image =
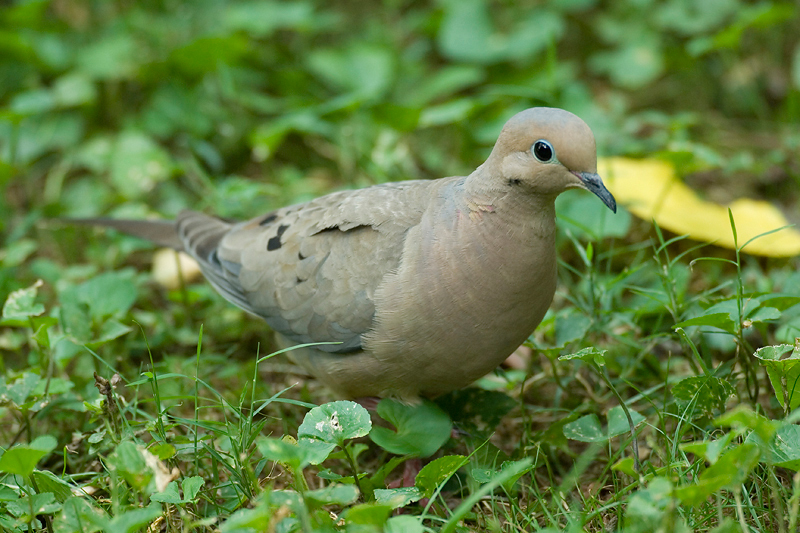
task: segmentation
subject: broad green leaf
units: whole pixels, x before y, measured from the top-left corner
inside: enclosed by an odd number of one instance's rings
[[[235,64],[242,60],[247,53],[250,44],[245,36],[239,33],[208,35],[195,38],[184,45],[173,50],[170,55],[170,59],[177,68],[187,74],[196,76],[216,71],[222,67]]]
[[[656,477],[649,481],[646,488],[639,489],[629,498],[623,522],[625,532],[636,533],[648,533],[659,530],[663,524],[669,523],[671,527],[670,531],[674,533],[687,533],[691,531],[680,516],[674,509],[675,505],[672,495],[673,489],[672,483],[666,478]]]
[[[493,490],[507,482],[515,476],[521,471],[529,471],[532,467],[532,458],[529,457],[516,462],[508,468],[503,470],[497,474],[492,481],[482,486],[461,503],[452,513],[452,514],[444,526],[440,531],[450,533],[456,530],[457,525],[482,498],[490,494]]]
[[[315,440],[306,440],[304,445],[289,442],[282,440],[271,438],[261,437],[256,440],[256,445],[260,453],[267,459],[285,464],[295,471],[299,470],[310,464],[318,464],[325,460],[334,446],[324,442]]]
[[[20,407],[26,404],[42,379],[36,374],[26,372],[13,383],[9,385],[4,385],[0,381],[0,399],[9,400],[15,405]]]
[[[635,469],[635,460],[631,457],[624,457],[616,462],[612,467],[612,470],[622,472],[631,477],[636,478],[639,476]]]
[[[3,306],[2,315],[3,323],[9,325],[27,325],[27,319],[34,316],[38,316],[44,313],[45,309],[43,305],[35,302],[38,290],[44,283],[40,280],[26,288],[13,291],[7,298]]]
[[[261,161],[270,158],[289,134],[293,132],[298,132],[306,134],[331,135],[333,130],[331,125],[316,114],[308,111],[288,113],[275,120],[269,122],[255,128],[249,138],[253,151],[254,158]]]
[[[683,328],[691,326],[703,326],[714,327],[725,330],[730,333],[734,333],[735,324],[728,313],[707,313],[700,316],[685,320],[675,324],[674,328]]]
[[[624,44],[613,50],[598,52],[590,58],[589,65],[597,72],[608,75],[614,84],[624,89],[639,89],[649,84],[662,75],[664,68],[664,58],[659,40],[646,35],[634,42]]]
[[[127,312],[134,305],[137,295],[137,290],[134,280],[135,272],[131,269],[102,273],[83,283],[65,290],[59,295],[63,305],[71,305],[86,306],[92,319],[98,320],[111,316],[119,316]],[[104,335],[119,335],[119,326],[109,326],[109,330],[104,332]]]
[[[52,91],[45,89],[34,89],[32,90],[18,93],[12,99],[9,105],[9,109],[22,115],[30,115],[43,114],[52,111],[56,108],[56,102]]]
[[[729,432],[724,434],[721,438],[711,441],[705,441],[686,443],[680,445],[681,450],[698,455],[710,463],[715,464],[721,455],[728,447],[735,436],[733,432]]]
[[[153,476],[153,472],[147,465],[140,449],[138,445],[128,440],[120,443],[112,454],[108,457],[108,462],[111,467],[116,469],[119,474],[134,488],[138,490],[143,490],[148,486]]]
[[[593,347],[587,347],[575,353],[559,356],[559,360],[565,361],[575,359],[579,359],[591,364],[596,364],[599,366],[604,366],[605,362],[604,354],[608,351],[606,350],[599,350]]]
[[[371,526],[382,529],[393,509],[390,505],[378,503],[364,503],[351,506],[343,512],[342,517],[348,525],[353,524],[364,526]]]
[[[448,414],[454,424],[461,430],[471,435],[482,434],[494,431],[508,413],[518,405],[518,401],[499,391],[493,391],[475,387],[460,389],[436,398],[435,403]]]
[[[726,402],[736,393],[733,386],[726,380],[713,376],[691,376],[680,381],[672,387],[671,392],[683,414],[688,414],[695,418],[702,416],[710,416],[714,413],[724,410]]]
[[[394,426],[396,431],[380,426],[373,427],[370,437],[377,445],[390,452],[399,455],[412,455],[418,457],[428,457],[434,453],[449,440],[452,430],[452,423],[448,415],[432,402],[426,401],[416,405],[408,405],[389,399],[382,399],[377,406],[377,412],[379,416]]]
[[[70,485],[51,472],[45,471],[34,470],[31,475],[36,484],[39,492],[44,493],[52,493],[55,497],[57,501],[63,503],[72,496],[72,491]]]
[[[777,431],[773,440],[770,445],[771,457],[771,463],[776,466],[796,471],[800,471],[800,426],[793,424],[784,424]]]
[[[273,34],[277,29],[294,28],[303,28],[311,26],[316,22],[313,3],[300,1],[247,1],[228,6],[224,13],[223,23],[231,30],[243,30],[256,37],[266,37]]]
[[[60,321],[65,331],[76,343],[81,344],[91,341],[92,335],[91,327],[92,321],[88,304],[79,300],[76,294],[73,290],[67,289],[61,296]]]
[[[156,504],[152,504],[147,507],[130,510],[122,513],[109,520],[107,530],[116,533],[133,533],[145,529],[157,518],[164,515],[160,505]]]
[[[684,504],[694,507],[701,505],[714,493],[724,488],[730,490],[738,490],[740,486],[748,477],[758,462],[761,454],[758,445],[745,442],[725,453],[719,460],[700,475],[696,483],[676,489],[675,494]]]
[[[97,95],[97,91],[93,82],[87,77],[78,73],[70,73],[57,79],[53,86],[52,92],[56,105],[61,108],[75,107],[90,103],[96,100]]]
[[[24,263],[40,246],[37,241],[30,239],[20,239],[13,242],[6,243],[0,257],[0,263],[5,267],[15,267]]]
[[[148,451],[162,461],[171,458],[175,455],[177,450],[173,445],[166,443],[161,443],[148,447]]]
[[[195,500],[200,490],[204,484],[204,479],[200,476],[192,476],[182,480],[181,485],[184,495],[184,502],[191,502]]]
[[[199,137],[196,141],[190,144],[190,148],[214,171],[221,171],[222,161],[218,147],[199,139],[208,135],[213,131],[217,115],[212,108],[208,113],[197,113],[197,107],[208,103],[204,99],[202,89],[185,87],[177,84],[168,84],[157,88],[148,105],[142,111],[141,117],[142,127],[150,134],[158,139],[181,134],[189,134]],[[96,162],[102,164],[105,146],[99,145],[96,153],[86,154],[92,157],[101,156]],[[110,155],[111,146],[108,142],[108,154]]]
[[[719,427],[731,427],[738,430],[751,430],[760,438],[762,443],[766,444],[771,441],[780,425],[779,422],[770,420],[754,411],[746,405],[738,405],[733,409],[725,413],[713,421]]]
[[[474,99],[470,98],[455,99],[438,105],[433,105],[422,110],[419,119],[419,126],[424,128],[444,125],[456,123],[465,120],[474,111],[478,104]]]
[[[61,508],[61,504],[55,501],[54,493],[46,492],[48,493],[36,493],[7,503],[6,506],[9,512],[24,522],[31,522],[39,515],[49,515],[58,512]]]
[[[97,336],[91,342],[86,344],[91,348],[94,348],[114,339],[118,338],[132,331],[132,328],[123,324],[118,321],[113,319],[104,321]]]
[[[108,135],[98,135],[84,142],[77,150],[74,156],[77,164],[87,167],[90,171],[100,174],[108,171],[111,161],[114,139]]]
[[[319,464],[336,446],[343,447],[347,440],[364,436],[370,432],[371,424],[369,413],[361,405],[350,401],[339,401],[328,403],[311,409],[305,416],[302,424],[298,429],[298,441],[300,446],[315,452],[310,458],[312,464]]]
[[[498,478],[503,478],[501,485],[509,492],[511,491],[515,483],[524,475],[534,469],[536,465],[532,462],[530,457],[522,460],[512,461],[507,461],[502,464],[501,468],[489,483],[493,482]]]
[[[724,24],[730,16],[736,13],[740,6],[736,0],[717,0],[713,2],[695,2],[688,0],[676,0],[656,6],[654,21],[662,28],[669,30],[674,30],[684,35],[697,35],[710,33]]]
[[[491,16],[485,0],[467,0],[461,1],[449,0],[445,6],[445,13],[438,35],[439,48],[445,56],[458,61],[481,63],[489,63],[495,60],[502,45],[491,41],[493,30],[490,22]]]
[[[515,470],[515,474],[502,483],[503,487],[508,491],[511,491],[514,485],[519,478],[527,472],[531,468],[518,470],[519,461],[504,461],[499,469],[483,468],[474,468],[469,472],[474,480],[482,484],[491,483],[497,476],[501,475],[510,470]]]
[[[84,497],[71,497],[64,502],[61,510],[54,519],[53,524],[54,533],[93,533],[104,529],[107,521],[103,512],[95,508]]]
[[[565,424],[563,428],[563,432],[566,437],[572,440],[576,440],[582,442],[603,442],[622,434],[630,433],[630,426],[625,415],[624,411],[621,406],[616,406],[607,413],[608,425],[606,429],[602,428],[598,417],[594,414],[586,415],[572,422]],[[635,428],[646,419],[634,410],[629,410]]]
[[[416,487],[405,487],[393,489],[375,489],[374,494],[377,502],[383,504],[389,505],[394,509],[402,508],[411,503],[418,501],[423,498],[423,494],[421,490]]]
[[[47,317],[40,317],[33,319],[35,330],[32,337],[40,347],[46,350],[50,349],[51,345],[49,329],[58,323],[58,319],[45,316]]]
[[[129,32],[109,32],[107,36],[94,39],[85,46],[81,47],[77,57],[79,73],[93,79],[111,80],[128,78],[132,77],[138,65],[138,60],[141,56],[137,44]]]
[[[271,519],[274,517],[275,511],[269,503],[270,491],[264,491],[255,501],[252,508],[240,509],[233,513],[220,525],[219,529],[221,533],[238,533],[268,531]]]
[[[591,326],[591,318],[582,313],[576,312],[572,312],[563,317],[557,316],[555,322],[555,344],[558,346],[566,346],[568,343],[582,339],[586,334]]]
[[[777,308],[766,306],[761,306],[752,313],[747,315],[747,319],[752,323],[758,323],[780,319],[781,317],[781,313]]]
[[[350,91],[365,98],[378,98],[384,94],[392,84],[395,74],[395,57],[389,49],[380,46],[363,43],[343,50],[333,49],[312,50],[307,59],[310,70],[335,88]]]
[[[305,492],[303,495],[305,499],[315,502],[319,505],[347,505],[351,504],[357,500],[359,495],[358,490],[354,485],[334,484],[323,488]]]
[[[64,149],[68,150],[73,146],[78,143],[84,134],[84,119],[77,114],[49,113],[39,117],[35,120],[21,122],[15,130],[17,137],[16,164],[23,165],[31,163],[39,157],[52,150]],[[3,171],[3,166],[0,166],[0,176]]]
[[[405,96],[411,105],[426,105],[442,97],[447,96],[477,84],[485,79],[485,69],[471,65],[448,65],[437,69],[432,76],[425,78],[419,86],[410,94]],[[456,99],[451,99],[447,101],[459,101]]]
[[[29,476],[33,471],[38,461],[50,453],[56,446],[58,441],[53,437],[48,435],[38,437],[28,444],[18,445],[5,451],[0,460],[0,471],[23,476]]]
[[[800,304],[800,296],[796,296],[784,293],[765,293],[759,297],[759,304],[763,306],[774,308],[781,312]],[[785,287],[792,287],[792,281],[790,279],[786,281]]]
[[[426,530],[418,517],[410,515],[401,515],[391,517],[386,523],[383,529],[384,533],[424,533]]]
[[[415,486],[422,491],[423,497],[428,498],[432,497],[438,486],[444,483],[462,467],[467,464],[467,458],[461,455],[447,455],[430,462],[422,468],[416,477]]]
[[[275,490],[270,495],[270,503],[279,506],[285,506],[297,509],[299,506],[304,505],[304,499],[298,492],[291,490]]]
[[[800,406],[800,351],[793,346],[784,344],[785,345],[766,346],[757,350],[754,355],[766,369],[778,401],[785,410],[793,410]]]
[[[112,185],[127,199],[137,199],[154,188],[156,184],[166,180],[172,174],[174,165],[170,155],[152,139],[140,131],[132,130],[120,134],[113,145],[109,171]]]
[[[563,434],[569,439],[581,442],[605,442],[608,438],[607,433],[602,428],[599,419],[596,414],[590,414],[568,423],[563,426]]]
[[[792,5],[779,3],[774,4],[768,3],[759,3],[751,5],[738,4],[735,19],[727,24],[725,28],[713,35],[699,37],[688,43],[687,50],[694,56],[699,56],[714,50],[731,49],[739,48],[745,30],[751,27],[769,27],[794,16],[795,12]]]
[[[479,483],[486,483],[490,481],[492,477],[497,471],[496,469],[477,466],[469,469],[469,473],[472,478]]]
[[[150,497],[150,501],[171,504],[177,504],[185,502],[180,496],[178,492],[178,486],[176,481],[171,481],[162,492],[152,494]]]
[[[607,413],[608,427],[608,438],[610,439],[623,434],[630,434],[630,425],[623,409],[621,406],[615,406]],[[634,428],[638,426],[645,421],[645,417],[630,408],[629,411]]]
[[[532,57],[559,38],[564,30],[564,23],[560,14],[542,8],[532,9],[507,32],[496,32],[493,27],[490,5],[486,0],[448,0],[445,4],[445,11],[438,35],[438,46],[444,56],[457,61],[486,64],[503,61],[523,60]]]
[[[410,132],[415,130],[419,123],[419,119],[421,112],[420,108],[399,105],[391,103],[384,103],[374,106],[374,115],[376,120],[383,124],[385,124],[395,130],[402,132]]]

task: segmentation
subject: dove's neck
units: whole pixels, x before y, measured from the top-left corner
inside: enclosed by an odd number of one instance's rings
[[[462,210],[466,211],[471,219],[480,220],[486,231],[490,233],[497,230],[496,225],[506,226],[524,239],[543,239],[549,241],[554,241],[556,229],[555,219],[555,197],[550,195],[540,195],[532,194],[520,185],[511,184],[501,178],[494,178],[479,174],[480,169],[464,179],[461,200]]]

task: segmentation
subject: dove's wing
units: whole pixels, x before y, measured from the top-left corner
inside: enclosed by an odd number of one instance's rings
[[[185,250],[199,261],[204,274],[224,297],[241,308],[264,319],[271,327],[295,343],[326,342],[342,343],[317,348],[327,352],[346,353],[361,350],[361,336],[371,328],[375,313],[374,292],[387,274],[398,268],[407,231],[418,223],[430,199],[430,190],[440,187],[440,180],[401,182],[330,194],[307,203],[286,207],[244,223],[233,224],[196,212],[182,212],[176,220],[178,234]]]

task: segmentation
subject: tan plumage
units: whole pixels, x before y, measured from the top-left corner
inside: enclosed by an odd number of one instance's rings
[[[314,342],[340,343],[292,351],[295,361],[344,397],[389,396],[411,401],[465,386],[500,364],[538,325],[552,300],[556,284],[554,199],[567,188],[588,188],[615,211],[615,202],[596,174],[595,138],[583,120],[563,110],[533,107],[509,119],[487,161],[468,176],[426,181],[406,181],[335,193],[236,224],[195,212],[182,212],[173,223],[92,219],[82,222],[106,225],[185,251],[197,259],[208,281],[229,301],[264,320],[277,332],[284,345]],[[552,161],[539,161],[548,150],[536,141],[546,141],[554,153]]]

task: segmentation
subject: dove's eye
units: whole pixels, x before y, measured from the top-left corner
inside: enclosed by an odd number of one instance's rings
[[[543,163],[547,163],[551,162],[554,158],[554,150],[552,146],[548,141],[544,140],[538,140],[531,146],[531,151],[537,160]]]

